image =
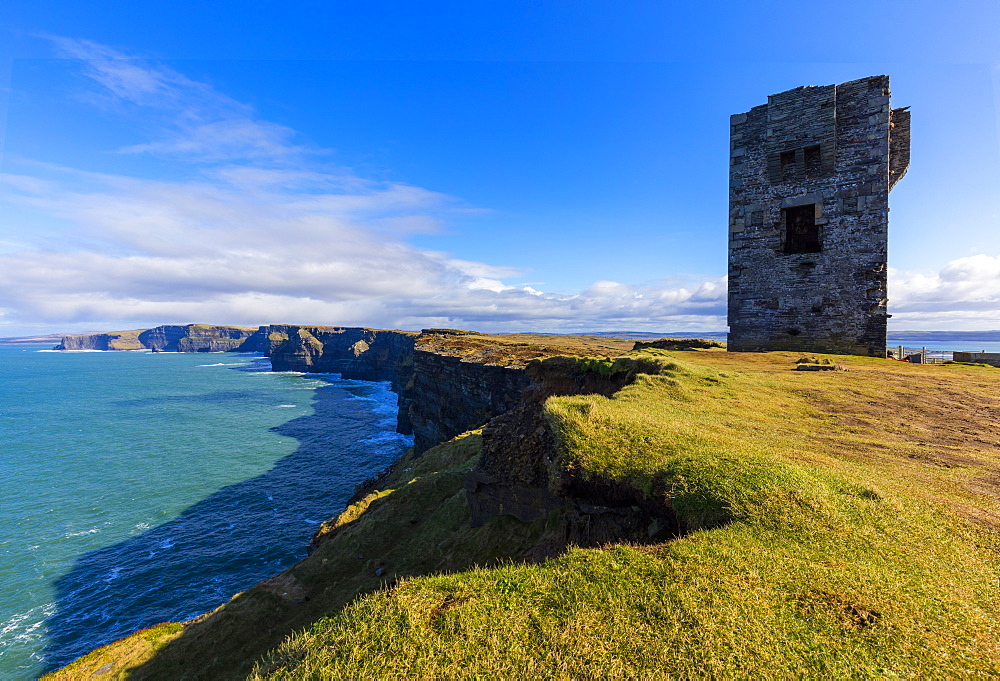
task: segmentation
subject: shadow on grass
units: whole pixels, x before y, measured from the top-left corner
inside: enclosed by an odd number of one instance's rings
[[[320,522],[340,511],[355,486],[396,459],[409,443],[390,430],[378,430],[386,415],[372,412],[373,402],[349,398],[373,396],[387,389],[385,385],[355,383],[334,385],[314,391],[313,414],[291,420],[270,430],[299,440],[297,449],[260,476],[222,488],[168,522],[132,538],[82,555],[67,574],[55,581],[56,610],[45,622],[49,640],[43,653],[46,672],[57,669],[97,647],[159,622],[186,620],[220,605],[234,595],[305,557],[307,543]]]

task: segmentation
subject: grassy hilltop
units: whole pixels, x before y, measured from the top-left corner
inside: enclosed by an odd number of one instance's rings
[[[787,353],[739,354],[650,350],[585,363],[591,371],[609,372],[614,362],[641,366],[644,373],[611,398],[593,395],[548,398],[544,411],[557,436],[559,458],[553,465],[592,481],[613,481],[673,507],[686,532],[665,543],[575,549],[541,563],[529,561],[531,547],[552,527],[552,518],[525,524],[503,515],[471,530],[462,476],[477,462],[481,437],[474,431],[396,465],[383,487],[323,526],[323,540],[311,557],[188,625],[162,624],[94,652],[52,677],[81,678],[101,669],[106,678],[260,678],[501,677],[592,678],[661,676],[986,676],[1000,674],[1000,586],[1000,371],[976,366],[922,366],[861,357],[826,357],[848,371],[793,372],[798,355]]]

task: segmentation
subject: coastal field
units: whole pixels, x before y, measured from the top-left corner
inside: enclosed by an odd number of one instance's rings
[[[381,488],[324,526],[325,540],[307,560],[186,625],[165,624],[93,652],[50,678],[74,678],[100,671],[108,678],[206,678],[513,677],[598,678],[659,675],[700,676],[971,676],[1000,674],[998,562],[1000,558],[1000,369],[958,365],[917,366],[870,358],[818,356],[847,370],[795,371],[798,355],[648,350],[588,363],[589,371],[610,373],[615,363],[630,362],[646,371],[612,397],[585,395],[549,398],[543,411],[558,440],[557,468],[593,482],[627,488],[672,508],[680,522],[679,535],[650,542],[573,549],[538,563],[532,551],[558,523],[557,515],[528,524],[503,515],[471,530],[463,476],[477,461],[481,437],[473,432],[398,464]]]

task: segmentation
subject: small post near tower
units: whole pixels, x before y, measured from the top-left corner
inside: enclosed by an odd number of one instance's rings
[[[768,103],[731,117],[728,310],[730,351],[789,350],[824,353],[884,356],[886,339],[888,194],[909,166],[910,114],[907,108],[890,109],[889,77],[873,76],[837,85],[801,87],[768,97]]]

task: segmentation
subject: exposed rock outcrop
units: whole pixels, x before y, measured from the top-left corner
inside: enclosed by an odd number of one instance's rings
[[[613,541],[654,542],[679,533],[681,528],[660,486],[656,483],[649,496],[634,488],[607,480],[588,480],[561,460],[553,427],[545,416],[544,401],[553,395],[598,394],[610,397],[630,383],[638,372],[656,369],[636,363],[609,364],[600,371],[587,362],[568,357],[556,357],[530,363],[524,372],[529,382],[518,405],[491,420],[483,430],[483,446],[479,464],[466,475],[465,483],[473,527],[480,526],[492,517],[504,514],[511,515],[523,522],[534,522],[562,509],[561,524],[535,547],[532,558],[543,559],[562,551],[567,545],[594,546]]]
[[[480,426],[518,404],[529,380],[522,366],[499,366],[464,360],[460,357],[444,355],[434,351],[419,349],[414,354],[414,369],[411,381],[403,390],[409,409],[409,419],[412,424],[415,450],[419,453],[466,431]]]

